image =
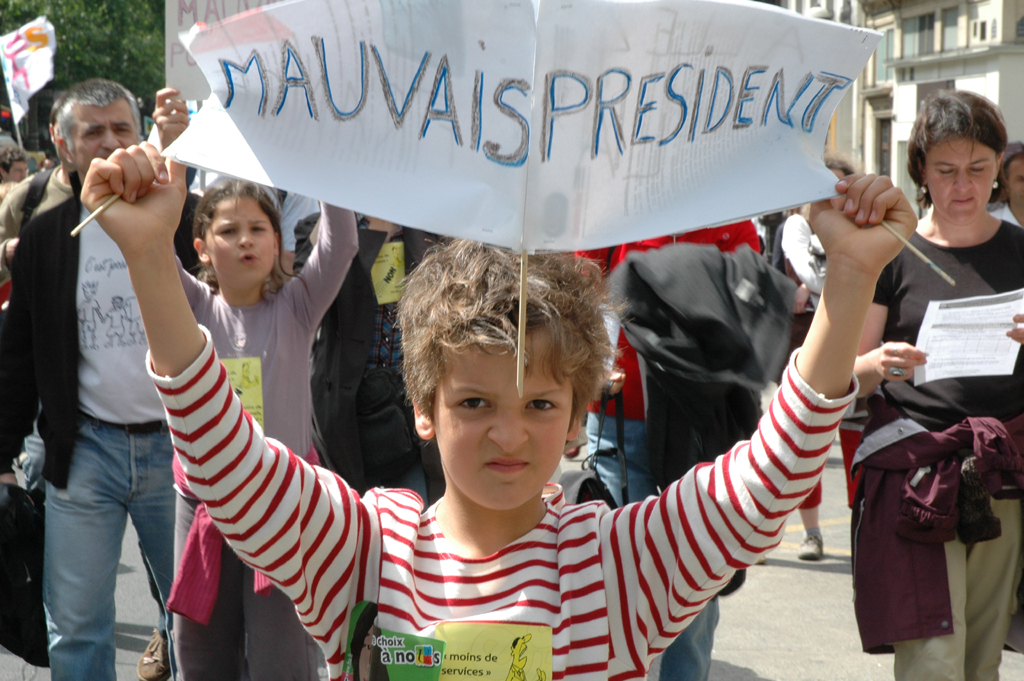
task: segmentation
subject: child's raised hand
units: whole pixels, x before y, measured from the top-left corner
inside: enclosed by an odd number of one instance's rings
[[[879,224],[884,220],[907,238],[916,230],[918,220],[911,205],[901,190],[893,185],[888,177],[862,174],[847,176],[837,182],[836,189],[841,196],[831,200],[832,210],[812,211],[811,223],[826,252],[830,274],[836,268],[850,266],[876,279],[883,267],[895,257],[903,245]]]
[[[157,130],[162,149],[166,149],[172,143],[182,134],[189,124],[189,111],[185,101],[180,98],[180,91],[171,87],[166,87],[156,92],[156,107],[153,113],[153,117]]]
[[[146,142],[141,145],[115,151],[108,159],[93,159],[85,179],[82,192],[82,201],[90,212],[96,209],[113,193],[123,200],[117,201],[98,218],[100,225],[117,244],[127,259],[155,245],[168,246],[173,244],[173,236],[179,223],[186,193],[184,166],[172,163],[169,168],[157,150]]]

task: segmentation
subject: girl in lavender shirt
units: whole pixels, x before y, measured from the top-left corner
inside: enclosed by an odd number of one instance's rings
[[[194,237],[202,269],[197,279],[179,267],[180,278],[196,320],[210,330],[217,351],[226,363],[233,388],[265,433],[297,452],[307,452],[310,463],[320,463],[312,447],[309,357],[312,340],[323,315],[337,295],[358,245],[352,212],[322,205],[318,242],[299,276],[289,277],[280,266],[280,217],[268,191],[249,182],[233,181],[217,185],[206,194],[196,210]],[[168,605],[174,614],[174,643],[180,681],[241,679],[245,673],[253,681],[315,681],[318,677],[315,644],[302,628],[291,601],[236,556],[213,525],[205,509],[192,494],[181,466],[175,459],[175,477],[177,489],[175,556],[178,568]]]

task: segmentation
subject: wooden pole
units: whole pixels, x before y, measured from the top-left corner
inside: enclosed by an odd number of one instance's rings
[[[528,253],[523,249],[521,259],[521,277],[518,322],[517,357],[517,368],[516,383],[519,397],[522,398],[524,393],[525,367],[526,314],[527,294],[527,273]]]

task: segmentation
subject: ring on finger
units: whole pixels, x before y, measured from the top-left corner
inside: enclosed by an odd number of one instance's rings
[[[905,368],[899,367],[892,367],[888,369],[888,374],[893,377],[897,377],[904,378],[908,376],[908,372]]]

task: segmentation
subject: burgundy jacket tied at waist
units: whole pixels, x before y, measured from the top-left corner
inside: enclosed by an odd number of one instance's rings
[[[991,417],[971,417],[941,432],[930,432],[898,412],[878,393],[868,398],[870,417],[853,465],[864,471],[856,493],[852,522],[853,565],[856,614],[864,651],[873,653],[890,652],[893,642],[946,635],[954,631],[943,542],[954,540],[958,518],[957,497],[960,481],[961,453],[977,456],[976,467],[986,488],[994,498],[1021,498],[1024,494],[1024,414],[1004,422]]]

